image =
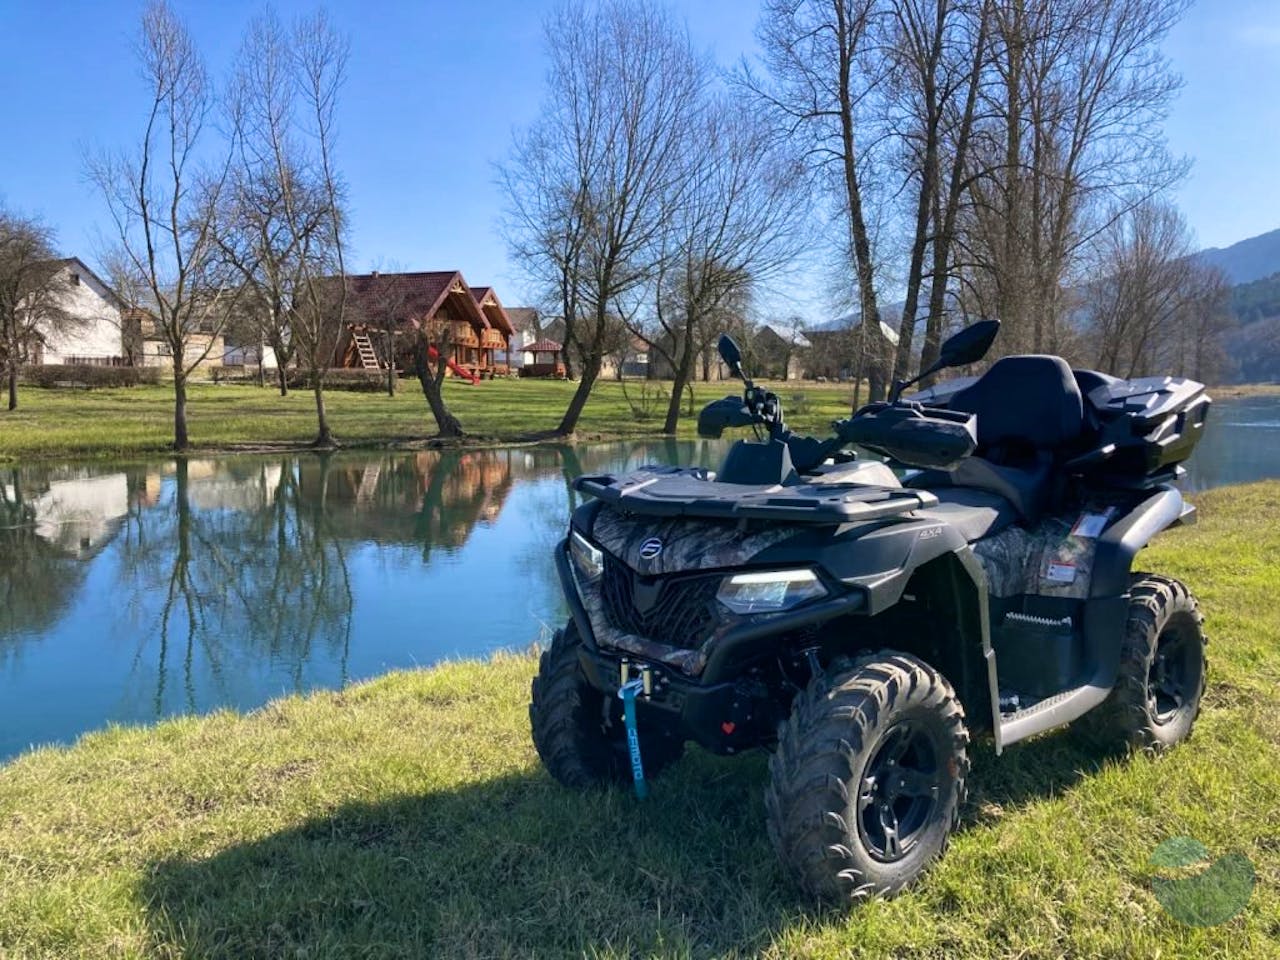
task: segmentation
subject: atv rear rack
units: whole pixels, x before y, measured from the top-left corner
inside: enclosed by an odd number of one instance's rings
[[[872,520],[906,514],[918,509],[937,505],[937,498],[929,491],[873,485],[832,483],[784,485],[731,484],[717,481],[702,468],[645,467],[623,476],[597,475],[582,476],[574,483],[577,490],[621,510],[642,515],[666,517],[681,516],[720,519],[764,520],[831,525]]]

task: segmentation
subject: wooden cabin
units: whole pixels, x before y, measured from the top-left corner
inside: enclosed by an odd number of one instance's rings
[[[433,351],[443,349],[447,360],[446,374],[476,380],[507,374],[512,323],[491,287],[470,288],[458,271],[355,275],[348,278],[346,325],[335,351],[335,367],[385,370],[390,363],[402,371],[412,370],[414,345],[419,330],[425,328]]]

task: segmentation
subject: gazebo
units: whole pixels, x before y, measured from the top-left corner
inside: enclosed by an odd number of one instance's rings
[[[548,339],[541,339],[524,347],[523,352],[532,355],[533,360],[520,368],[520,377],[558,378],[562,379],[566,377],[566,369],[560,358],[562,347],[561,343]]]

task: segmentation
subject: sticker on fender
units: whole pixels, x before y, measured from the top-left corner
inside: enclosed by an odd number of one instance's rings
[[[1070,584],[1075,582],[1077,570],[1074,564],[1059,562],[1049,562],[1045,576],[1045,580],[1055,583]]]

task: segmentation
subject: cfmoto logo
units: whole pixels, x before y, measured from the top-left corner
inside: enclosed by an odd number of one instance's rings
[[[1204,927],[1221,924],[1233,918],[1245,907],[1251,896],[1256,877],[1252,862],[1241,853],[1229,853],[1196,874],[1184,868],[1204,864],[1210,854],[1203,844],[1191,837],[1181,836],[1163,841],[1150,856],[1149,865],[1164,872],[1151,878],[1153,894],[1165,910],[1176,919],[1189,925]]]
[[[651,560],[656,558],[662,553],[663,545],[661,539],[654,537],[646,540],[640,545],[639,555],[642,560]]]

